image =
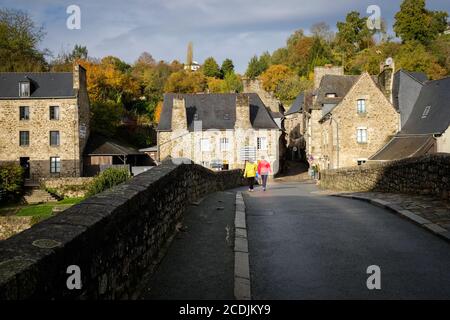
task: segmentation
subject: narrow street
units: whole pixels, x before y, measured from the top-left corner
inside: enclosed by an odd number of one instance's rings
[[[306,183],[273,184],[265,193],[257,189],[254,193],[243,192],[246,205],[249,244],[252,299],[413,299],[417,298],[430,299],[450,299],[450,244],[414,224],[383,209],[361,201],[321,195],[314,184]],[[381,268],[381,290],[368,290],[366,284],[367,279],[370,275],[366,273],[367,267],[375,264]]]

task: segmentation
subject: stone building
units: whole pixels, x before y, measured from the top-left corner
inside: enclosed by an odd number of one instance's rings
[[[271,163],[275,174],[279,165],[279,142],[281,131],[259,96],[253,93],[248,94],[166,94],[157,131],[158,151],[158,162],[168,157],[178,161],[189,160],[212,169],[229,169],[242,168],[246,159],[258,160],[263,157]]]
[[[338,76],[328,75],[323,77],[317,97],[317,104],[321,104],[322,116],[319,121],[322,135],[320,165],[321,169],[330,169],[360,165],[364,163],[399,131],[399,114],[384,94],[377,82],[378,77],[372,77],[367,72],[359,76]]]
[[[450,153],[450,77],[439,80],[420,82],[416,78],[420,76],[416,76],[412,80],[407,71],[401,71],[405,77],[399,78],[400,82],[399,85],[401,95],[397,96],[398,101],[403,118],[401,131],[396,134],[392,139],[370,158],[370,161],[390,161],[436,153]],[[402,83],[402,81],[407,81],[407,83]]]
[[[296,98],[292,104],[289,109],[284,115],[284,128],[286,133],[287,153],[287,159],[292,160],[304,160],[305,154],[306,142],[304,137],[305,133],[305,121],[304,115],[305,93],[300,93]]]
[[[0,162],[14,162],[24,167],[26,178],[32,181],[36,181],[40,178],[55,177],[74,177],[82,175],[82,156],[89,134],[89,101],[86,86],[86,70],[82,67],[75,64],[73,72],[50,73],[34,73],[30,72],[10,73],[0,73]]]

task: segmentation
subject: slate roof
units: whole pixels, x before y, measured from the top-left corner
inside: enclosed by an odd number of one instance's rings
[[[434,135],[424,135],[422,136],[411,135],[407,136],[396,136],[386,145],[382,149],[372,156],[369,160],[378,161],[385,161],[401,159],[407,158],[415,156],[420,156],[426,154],[433,145],[435,140]]]
[[[133,147],[123,142],[118,141],[114,139],[106,137],[102,135],[96,133],[92,133],[89,138],[87,144],[85,148],[84,155],[93,156],[113,156],[136,155],[140,155],[144,154]]]
[[[44,72],[40,73],[26,72],[20,72],[16,73],[8,72],[0,72],[0,99],[28,99],[19,97],[19,82],[24,81],[30,81],[31,86],[30,98],[51,98],[74,97],[77,95],[73,87],[73,73],[69,72]]]
[[[360,77],[359,75],[326,75],[322,78],[317,94],[317,98],[316,103],[319,107],[324,104],[337,104],[342,101],[342,100],[355,83],[357,82]],[[325,96],[330,93],[336,94],[336,98],[329,98]]]
[[[296,98],[292,104],[287,112],[285,112],[285,115],[288,115],[300,112],[303,110],[304,103],[305,99],[305,95],[304,93],[300,93]]]
[[[439,80],[431,81],[425,83],[414,106],[409,118],[401,130],[401,134],[432,134],[430,133],[440,134],[447,130],[450,124],[450,77]]]
[[[194,115],[198,115],[197,119],[202,121],[202,127],[204,130],[211,129],[234,129],[236,117],[236,98],[238,94],[233,93],[227,94],[179,94],[169,93],[164,95],[164,101],[159,124],[156,131],[171,131],[171,125],[173,102],[174,97],[181,97],[185,99],[188,128],[189,131],[194,131]],[[243,95],[249,96],[250,104],[250,121],[254,129],[279,129],[273,118],[260,98],[256,93],[247,93]]]
[[[411,98],[413,102],[405,101],[406,104],[411,103],[413,104],[420,89],[424,82],[428,80],[426,73],[416,72],[411,72],[401,69],[394,74],[392,90],[393,104],[397,111],[402,108],[400,106],[401,102],[400,100],[402,95],[406,100]]]

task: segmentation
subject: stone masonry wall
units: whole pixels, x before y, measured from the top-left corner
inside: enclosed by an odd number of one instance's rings
[[[357,167],[331,170],[326,170],[321,173],[320,187],[326,189],[342,191],[351,191],[356,192],[373,191],[412,194],[428,195],[445,199],[450,199],[450,154],[435,154],[422,157],[405,159],[396,161],[381,163],[372,163]]]
[[[95,196],[4,241],[0,241],[0,299],[125,299],[133,297],[143,278],[154,270],[161,249],[175,232],[176,226],[186,207],[190,203],[211,192],[239,186],[242,182],[242,172],[238,170],[215,173],[198,165],[177,165],[167,162],[134,178],[127,182]],[[68,290],[66,284],[69,276],[66,272],[69,265],[78,265],[81,271],[82,290]]]
[[[55,190],[58,196],[67,197],[84,197],[88,191],[89,185],[94,179],[91,177],[77,177],[73,178],[66,178],[44,179],[41,181],[41,185],[45,188]]]

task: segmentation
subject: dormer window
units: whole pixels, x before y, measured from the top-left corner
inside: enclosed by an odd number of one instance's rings
[[[431,106],[426,106],[424,110],[421,118],[423,119],[427,118],[431,109]]]
[[[19,96],[22,97],[29,97],[30,95],[30,83],[29,81],[25,81],[23,82],[19,82]]]
[[[335,93],[326,93],[326,97],[329,98],[336,98],[337,96],[337,94]]]

